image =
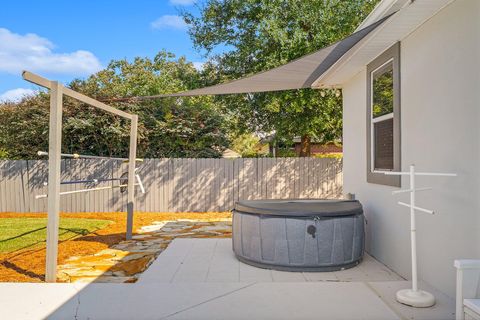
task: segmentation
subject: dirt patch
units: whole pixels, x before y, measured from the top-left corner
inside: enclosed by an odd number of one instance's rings
[[[126,213],[116,212],[114,213],[61,213],[60,218],[79,218],[109,220],[114,222],[106,227],[93,233],[77,238],[59,243],[58,260],[58,264],[64,264],[67,259],[73,256],[83,256],[92,255],[119,243],[125,239],[126,217]],[[29,250],[23,250],[0,255],[0,282],[39,282],[44,281],[45,255],[45,247]],[[216,213],[212,212],[198,213],[156,213],[143,212],[134,214],[134,230],[150,225],[155,221],[174,221],[179,219],[208,220],[214,221],[218,219],[231,218],[230,212]],[[36,217],[34,218],[46,217],[46,213],[0,213],[0,218]]]

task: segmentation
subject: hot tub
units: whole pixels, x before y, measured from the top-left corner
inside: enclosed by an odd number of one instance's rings
[[[252,200],[238,202],[233,211],[233,250],[237,258],[244,263],[263,268],[288,271],[334,271],[352,267],[358,264],[364,256],[364,218],[362,206],[357,200]]]

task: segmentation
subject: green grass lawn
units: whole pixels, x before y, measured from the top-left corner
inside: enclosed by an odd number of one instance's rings
[[[47,218],[0,218],[0,253],[6,253],[15,251],[21,249],[34,247],[44,245],[46,240],[46,230]],[[106,220],[84,219],[68,218],[60,218],[59,240],[65,240],[70,239],[78,236],[85,235],[99,229],[103,228],[113,221]]]

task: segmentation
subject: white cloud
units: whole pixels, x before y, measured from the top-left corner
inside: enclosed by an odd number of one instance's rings
[[[63,74],[82,75],[88,75],[100,70],[102,67],[98,59],[93,53],[83,50],[67,53],[59,53],[53,52],[54,44],[47,39],[31,33],[23,35],[14,33],[4,28],[0,28],[0,72],[6,72],[14,74],[18,74],[23,70]]]
[[[197,1],[195,0],[170,0],[169,3],[173,5],[180,5],[187,6],[192,5]]]
[[[163,15],[151,23],[151,27],[155,29],[159,29],[168,28],[183,30],[187,28],[187,25],[183,19],[183,18],[177,15]]]
[[[23,97],[32,95],[36,93],[37,92],[31,89],[22,88],[19,88],[15,89],[9,90],[0,95],[0,102],[3,101],[8,101],[15,102],[20,101]]]
[[[199,70],[197,71],[202,71],[204,69],[205,65],[205,63],[203,62],[192,62],[193,65],[195,69]]]

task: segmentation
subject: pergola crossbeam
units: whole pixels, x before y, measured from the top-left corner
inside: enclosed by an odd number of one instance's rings
[[[115,108],[89,97],[68,88],[62,87],[63,94],[76,99],[82,102],[92,106],[103,110],[117,115],[127,119],[132,120],[134,115],[128,113]],[[23,71],[22,75],[23,79],[30,82],[48,89],[51,89],[53,82],[40,76],[27,71]]]

